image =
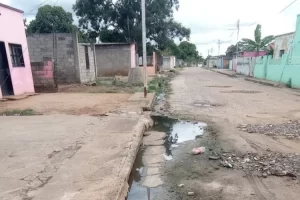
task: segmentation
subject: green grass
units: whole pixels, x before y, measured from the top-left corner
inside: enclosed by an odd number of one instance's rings
[[[32,109],[25,109],[23,110],[16,109],[12,110],[8,110],[0,114],[3,114],[1,115],[12,116],[28,116],[37,115],[37,113]]]
[[[157,93],[157,94],[162,92],[167,89],[168,85],[168,81],[166,77],[161,77],[157,76],[152,80],[150,81],[148,87],[148,91],[151,93]]]

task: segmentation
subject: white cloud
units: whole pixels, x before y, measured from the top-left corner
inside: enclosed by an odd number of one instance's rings
[[[279,1],[269,0],[253,0],[249,1],[241,0],[210,0],[206,1],[196,0],[180,0],[180,7],[178,12],[175,12],[175,19],[192,30],[191,41],[195,43],[199,51],[205,56],[207,55],[207,50],[213,48],[213,54],[218,55],[218,48],[217,41],[219,40],[227,42],[221,45],[221,54],[225,53],[227,47],[231,44],[236,43],[237,35],[235,30],[227,30],[235,28],[237,20],[240,19],[241,26],[240,33],[240,38],[253,38],[255,26],[259,22],[262,26],[262,32],[263,36],[280,34],[295,31],[296,16],[300,13],[300,1],[297,2],[280,14],[278,14],[283,8],[290,4],[293,0],[283,0]],[[34,18],[34,14],[38,11],[36,10],[28,14],[31,10],[45,0],[0,0],[1,3],[4,3],[22,10],[27,14],[24,16],[30,20]],[[66,11],[72,12],[72,6],[75,2],[75,0],[49,0],[45,3],[52,5],[56,4],[63,7]],[[251,26],[248,24],[254,24]]]
[[[284,0],[280,1],[268,0],[254,0],[250,1],[232,0],[211,0],[207,1],[191,0],[181,0],[180,5],[179,12],[175,13],[175,19],[181,22],[186,26],[190,28],[192,32],[190,41],[196,43],[199,51],[206,57],[208,49],[213,48],[213,54],[218,55],[218,47],[217,43],[218,39],[225,41],[233,41],[230,43],[221,44],[221,54],[226,52],[227,47],[231,44],[236,43],[237,37],[236,31],[233,32],[229,27],[235,28],[237,20],[240,19],[241,27],[240,34],[240,38],[254,38],[254,30],[257,23],[262,24],[262,36],[282,34],[281,33],[291,32],[295,30],[296,15],[300,13],[300,1],[298,1],[286,10],[280,14],[278,14],[282,9],[292,2],[292,0]],[[254,25],[250,26],[248,25],[254,22]],[[243,26],[243,24],[247,25],[249,26]],[[209,42],[211,44],[205,44]]]

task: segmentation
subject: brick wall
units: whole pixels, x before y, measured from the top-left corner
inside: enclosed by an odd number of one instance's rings
[[[78,75],[76,71],[75,57],[79,55],[76,54],[77,49],[76,44],[77,46],[77,35],[72,33],[58,33],[54,35],[52,34],[35,34],[27,36],[28,48],[31,62],[43,62],[44,57],[47,57],[54,61],[56,59],[57,67],[57,84],[71,83],[75,83],[79,81]]]
[[[54,82],[53,73],[53,68],[51,58],[44,57],[43,62],[31,62],[32,72],[34,82],[34,86],[37,87],[53,87],[55,86]]]
[[[83,44],[79,44],[78,47],[78,52],[79,66],[80,82],[82,83],[86,83],[93,82],[96,80],[95,76],[95,62],[93,48],[92,49],[91,45]],[[89,67],[87,67],[86,54],[86,49],[84,48],[87,48],[88,58]]]
[[[104,44],[96,44],[95,49],[96,49],[97,71],[98,76],[113,76],[117,75],[128,76],[128,73],[131,67],[131,61],[132,57],[131,48],[131,44],[112,44],[108,45]]]

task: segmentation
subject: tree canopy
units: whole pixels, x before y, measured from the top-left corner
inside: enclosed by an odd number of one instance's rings
[[[261,36],[261,26],[262,25],[258,24],[254,32],[254,40],[248,39],[249,38],[244,38],[243,37],[242,42],[246,50],[251,51],[255,51],[266,50],[266,48],[269,44],[271,42],[274,40],[274,36],[273,35],[267,36],[263,38]]]
[[[103,42],[137,42],[139,53],[141,53],[142,39],[141,8],[141,0],[100,0],[96,1],[84,0],[77,0],[73,8],[76,14],[79,18],[79,27],[89,32],[91,37],[96,37],[100,36],[100,40]],[[190,29],[186,28],[174,20],[173,17],[174,10],[179,8],[179,0],[152,0],[150,1],[146,1],[146,15],[147,37],[147,44],[148,48],[154,48],[158,50],[165,50],[170,42],[175,38],[179,38],[179,40],[185,39],[189,39],[190,33]]]
[[[73,31],[76,26],[72,25],[73,21],[72,15],[70,12],[66,12],[62,7],[58,6],[57,6],[46,5],[39,8],[36,16],[34,20],[31,21],[27,28],[27,32],[28,34],[37,33],[52,33],[53,31],[57,32],[68,33]]]

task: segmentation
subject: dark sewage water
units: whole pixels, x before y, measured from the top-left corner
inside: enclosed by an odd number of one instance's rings
[[[201,122],[194,122],[175,119],[163,116],[151,116],[154,122],[154,126],[152,127],[151,131],[165,132],[166,134],[164,145],[165,149],[164,157],[167,162],[173,159],[172,149],[176,148],[182,143],[189,141],[194,140],[202,135],[207,125]],[[131,174],[129,181],[130,189],[127,200],[155,200],[155,192],[156,194],[160,188],[148,188],[144,187],[139,183],[144,175],[143,153],[146,147],[141,147],[135,161]]]

